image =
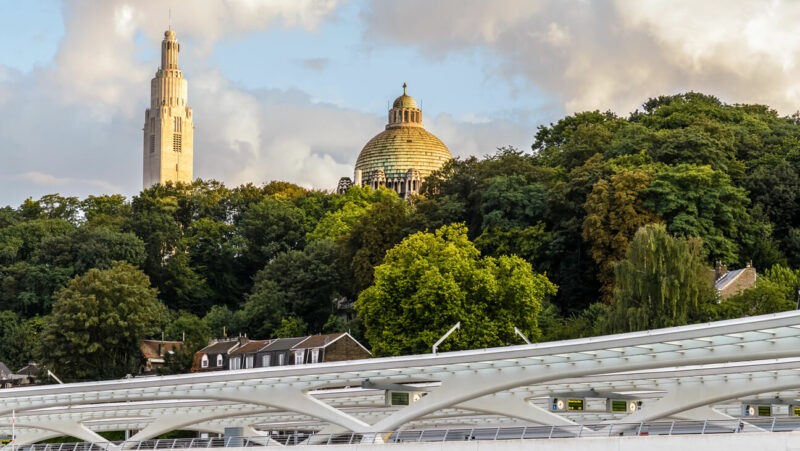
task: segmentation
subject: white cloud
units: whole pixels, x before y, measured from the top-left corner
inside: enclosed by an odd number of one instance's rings
[[[25,198],[58,191],[68,196],[118,192],[130,196],[141,190],[141,123],[148,98],[149,82],[156,69],[154,62],[140,59],[142,36],[149,49],[157,52],[171,6],[179,40],[194,44],[183,48],[180,56],[189,82],[189,105],[195,110],[195,177],[218,179],[230,185],[281,179],[309,187],[333,189],[341,176],[352,176],[353,165],[363,145],[385,127],[385,111],[364,112],[338,106],[298,90],[247,90],[227,80],[211,61],[210,49],[219,39],[240,36],[278,26],[313,31],[336,11],[338,0],[170,0],[74,0],[64,5],[65,34],[52,63],[26,74],[0,67],[0,204],[17,204]],[[517,124],[476,114],[459,119],[444,115],[425,119],[427,128],[441,138],[456,156],[491,154],[498,145],[530,141],[527,130]],[[502,42],[506,27],[520,17],[535,13],[538,7],[525,6],[521,11],[504,13],[489,20],[467,16],[457,22],[453,38],[476,26],[481,41]],[[568,42],[569,27],[559,25],[547,34],[558,42]],[[489,14],[492,10],[482,2],[471,2],[472,7]]]
[[[796,111],[800,102],[800,79],[797,75],[796,55],[800,52],[800,36],[795,29],[800,17],[800,3],[792,1],[720,0],[545,0],[541,1],[511,0],[492,2],[449,0],[432,3],[426,0],[409,0],[402,2],[377,2],[363,15],[367,26],[366,39],[392,44],[416,46],[431,58],[438,59],[449,53],[479,48],[494,56],[495,72],[511,81],[520,77],[558,98],[567,112],[589,109],[612,109],[623,114],[632,110],[649,97],[691,90],[697,90],[720,96],[726,101],[742,103],[766,103],[787,114]]]
[[[78,184],[84,184],[97,187],[107,192],[113,193],[119,191],[120,187],[99,179],[92,179],[84,180],[66,177],[58,177],[40,172],[34,171],[30,171],[19,175],[13,178],[17,180],[30,182],[37,185],[48,188],[58,188]]]

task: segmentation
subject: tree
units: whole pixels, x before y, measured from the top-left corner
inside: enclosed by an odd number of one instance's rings
[[[288,318],[281,319],[281,325],[275,331],[274,337],[283,338],[300,337],[306,335],[307,326],[303,320],[295,316],[291,316]]]
[[[293,205],[287,200],[281,198],[267,197],[257,204],[253,205],[245,214],[239,225],[239,231],[244,239],[245,247],[242,256],[248,277],[253,274],[282,252],[296,249],[300,249],[304,246],[306,233],[305,218],[303,211]]]
[[[106,227],[115,230],[120,229],[129,215],[131,206],[122,195],[116,194],[112,195],[95,196],[91,195],[82,201],[81,206],[85,220],[84,226],[91,227]]]
[[[344,273],[338,260],[337,247],[329,240],[319,240],[311,243],[302,251],[290,251],[279,255],[265,266],[255,277],[254,287],[243,307],[247,324],[247,332],[254,336],[272,336],[275,330],[281,326],[281,320],[288,317],[296,317],[304,323],[310,332],[320,332],[326,321],[334,310],[334,301],[343,296],[341,287]]]
[[[165,355],[165,364],[158,370],[159,374],[175,374],[188,372],[191,368],[195,352],[207,345],[211,336],[211,328],[197,316],[187,312],[181,312],[178,316],[168,324],[165,330],[166,339],[170,340],[183,341],[183,345],[180,350],[172,354]]]
[[[474,242],[475,246],[480,250],[482,255],[497,257],[504,255],[516,255],[526,260],[538,271],[542,271],[547,268],[546,253],[546,247],[551,239],[551,234],[546,231],[544,222],[540,222],[533,226],[529,226],[524,228],[514,227],[508,229],[500,228],[488,228]]]
[[[780,312],[794,309],[796,305],[794,300],[786,297],[780,286],[765,280],[757,281],[756,286],[746,290],[723,301],[715,308],[718,319],[736,318]]]
[[[553,167],[561,166],[567,171],[583,165],[596,154],[602,154],[612,141],[613,133],[620,128],[625,126],[625,121],[609,111],[604,113],[594,112],[582,112],[562,119],[548,127],[540,126],[534,143],[532,147],[541,164]]]
[[[47,238],[66,235],[74,230],[74,226],[62,219],[34,219],[15,224],[0,230],[0,264],[8,264],[31,259],[34,253]]]
[[[309,232],[307,236],[307,241],[313,241],[326,239],[335,241],[349,234],[356,222],[361,219],[367,209],[363,206],[353,203],[347,203],[341,209],[334,211],[328,211],[324,216],[317,224],[313,231]]]
[[[704,255],[701,239],[672,237],[662,224],[650,224],[639,229],[628,247],[625,257],[616,267],[616,288],[611,306],[603,322],[605,332],[614,333],[677,326],[701,320],[707,315],[716,295],[708,276],[710,270],[704,263]]]
[[[132,233],[119,232],[104,228],[89,228],[81,227],[66,235],[56,236],[45,239],[34,254],[33,261],[53,266],[73,268],[78,275],[92,268],[109,269],[112,261],[126,261],[135,266],[142,266],[145,261],[145,244]]]
[[[53,302],[53,293],[64,286],[74,274],[73,269],[69,267],[65,268],[52,266],[44,264],[32,264],[26,261],[22,261],[8,266],[0,267],[0,309],[13,311],[25,318],[37,315],[45,315],[50,313]]]
[[[343,264],[351,269],[352,293],[358,293],[372,283],[374,267],[382,263],[387,250],[391,248],[402,240],[409,222],[407,205],[404,200],[396,198],[385,198],[371,206],[364,215],[362,220],[356,223],[349,234],[341,240],[341,256]]]
[[[203,279],[207,287],[207,293],[202,294],[205,302],[201,304],[199,299],[192,300],[190,307],[194,312],[204,313],[214,305],[221,305],[235,306],[240,302],[243,296],[243,287],[250,283],[242,280],[241,265],[237,258],[241,253],[244,247],[244,239],[236,233],[236,226],[209,218],[202,218],[193,222],[189,235],[182,240],[189,258],[188,265],[197,276]]]
[[[23,320],[11,311],[5,310],[0,312],[0,360],[4,363],[13,371],[26,365],[33,360],[34,354],[34,347],[41,324],[41,319],[38,317],[28,320]]]
[[[240,332],[240,318],[226,306],[214,305],[203,318],[203,322],[208,326],[211,331],[211,337],[214,338],[233,336]]]
[[[586,216],[583,222],[583,238],[590,243],[592,256],[600,269],[598,277],[602,285],[602,291],[606,300],[610,301],[614,287],[614,268],[617,262],[624,257],[630,240],[639,228],[649,223],[659,222],[659,218],[643,206],[645,190],[652,179],[652,173],[643,171],[630,171],[623,169],[608,180],[600,180],[594,186],[585,204]]]
[[[546,206],[546,187],[540,183],[528,184],[523,176],[515,175],[509,176],[503,175],[493,177],[487,181],[486,187],[482,190],[480,208],[482,219],[481,229],[496,227],[504,228],[523,227],[535,224],[539,219],[544,217]]]
[[[548,295],[555,294],[557,288],[543,275],[534,274],[530,264],[518,257],[481,258],[480,253],[468,239],[465,225],[453,225],[441,228],[434,233],[418,232],[408,237],[388,252],[384,263],[376,268],[374,285],[361,292],[355,306],[366,327],[366,336],[375,355],[396,355],[427,352],[432,344],[456,322],[461,322],[461,331],[443,344],[441,350],[467,349],[502,345],[517,341],[513,327],[517,327],[531,339],[536,339],[540,334],[537,319],[542,300]]]
[[[159,331],[166,316],[166,309],[157,299],[155,289],[151,288],[149,280],[143,272],[126,262],[114,262],[111,268],[106,270],[92,269],[84,275],[73,278],[68,285],[57,292],[52,314],[42,332],[39,351],[44,364],[48,365],[63,378],[77,380],[112,378],[135,372],[140,359],[139,340]]]
[[[743,189],[733,186],[729,177],[724,172],[714,171],[711,167],[681,164],[673,167],[667,167],[660,171],[647,189],[644,207],[653,212],[667,223],[667,230],[672,234],[686,237],[693,236],[702,238],[710,259],[736,263],[739,259],[739,245],[737,241],[741,236],[740,226],[750,221],[746,208],[749,202]]]

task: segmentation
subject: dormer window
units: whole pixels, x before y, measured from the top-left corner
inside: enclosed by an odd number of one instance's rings
[[[204,354],[202,357],[201,362],[201,368],[208,368],[209,364],[209,360],[207,355]]]
[[[220,367],[223,366],[224,362],[222,354],[218,354],[217,357],[217,362],[216,366]]]

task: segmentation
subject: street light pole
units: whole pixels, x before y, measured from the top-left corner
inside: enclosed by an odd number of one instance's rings
[[[434,355],[437,353],[437,349],[440,344],[455,331],[455,330],[460,329],[460,321],[459,321],[445,334],[434,344],[432,348],[432,352]]]

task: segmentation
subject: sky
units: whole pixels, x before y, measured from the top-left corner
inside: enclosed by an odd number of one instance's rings
[[[506,145],[528,151],[538,127],[583,110],[611,110],[625,116],[651,97],[694,90],[714,95],[729,103],[762,103],[787,116],[800,109],[800,34],[795,30],[800,18],[800,2],[771,0],[402,0],[0,0],[0,205],[18,206],[24,199],[52,193],[81,197],[115,193],[133,196],[142,189],[142,127],[149,96],[149,83],[159,64],[159,45],[170,22],[181,44],[180,65],[189,86],[188,102],[194,113],[194,176],[222,181],[229,185],[285,180],[310,188],[333,189],[341,176],[351,176],[360,148],[385,126],[389,102],[402,93],[403,82],[421,105],[425,127],[440,138],[456,157],[484,156]]]

